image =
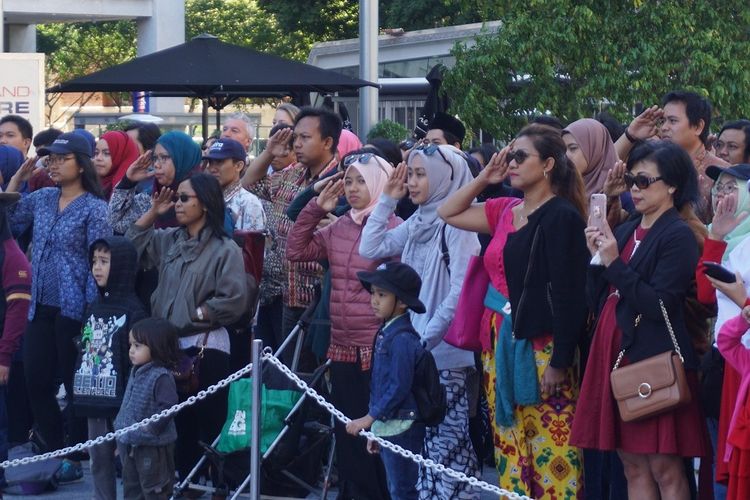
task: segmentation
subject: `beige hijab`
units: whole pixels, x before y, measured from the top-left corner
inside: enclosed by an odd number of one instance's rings
[[[596,120],[587,118],[578,120],[570,124],[563,132],[571,134],[581,149],[588,163],[588,170],[582,174],[587,196],[596,193],[601,193],[609,171],[615,164],[618,159],[614,145],[605,126]]]

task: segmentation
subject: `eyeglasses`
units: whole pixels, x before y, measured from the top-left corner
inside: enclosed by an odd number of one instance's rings
[[[152,161],[155,163],[163,163],[171,159],[171,156],[166,154],[156,154],[152,155]]]
[[[67,161],[75,158],[74,154],[70,156],[62,155],[48,155],[47,165],[59,165],[63,164]]]
[[[399,148],[403,151],[407,151],[412,149],[415,146],[416,142],[412,139],[406,139],[399,144]]]
[[[515,160],[517,165],[520,165],[525,162],[528,157],[533,156],[541,157],[540,155],[535,153],[530,153],[524,150],[520,149],[518,150],[511,151],[507,154],[506,159],[508,165],[511,161]]]
[[[736,181],[734,182],[728,182],[723,184],[719,183],[715,183],[712,189],[713,193],[716,194],[722,193],[726,195],[730,195],[739,189],[738,188]]]
[[[343,163],[344,167],[347,168],[355,163],[368,164],[370,160],[374,160],[382,171],[388,174],[387,170],[385,168],[379,160],[377,155],[373,153],[364,153],[360,154],[353,154],[349,155],[344,158]]]
[[[449,165],[451,169],[451,173],[450,180],[452,181],[454,176],[453,165],[445,156],[437,144],[430,143],[424,144],[424,143],[416,146],[413,150],[423,152],[427,156],[432,156],[437,152],[443,160]]]
[[[634,184],[639,189],[646,189],[652,184],[660,180],[662,180],[662,176],[656,177],[649,177],[643,174],[639,174],[635,175],[628,173],[624,173],[624,181],[628,189],[632,188]]]
[[[172,200],[172,201],[176,203],[178,201],[184,203],[188,202],[191,198],[197,198],[197,195],[191,195],[183,193],[179,194],[177,194],[173,195]]]

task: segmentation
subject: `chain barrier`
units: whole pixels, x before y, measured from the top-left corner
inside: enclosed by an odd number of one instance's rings
[[[368,431],[362,430],[360,435],[376,442],[382,447],[431,469],[460,481],[469,483],[470,485],[513,500],[534,500],[529,497],[512,492],[447,467],[430,459],[425,458],[377,436]],[[262,357],[264,361],[268,361],[276,367],[298,386],[301,390],[345,425],[352,420],[349,418],[308,385],[271,353],[270,348],[265,348]]]
[[[60,457],[96,446],[170,416],[218,391],[248,373],[252,372],[252,364],[249,364],[226,378],[188,398],[184,401],[127,427],[72,446],[34,456],[0,462],[0,468],[5,469]],[[368,431],[362,430],[360,435],[376,442],[382,447],[424,466],[463,482],[467,482],[472,486],[514,500],[534,500],[529,497],[512,492],[447,467],[430,459],[425,458],[377,436]],[[272,354],[270,348],[265,348],[262,355],[263,361],[268,361],[276,367],[302,391],[318,403],[344,425],[352,420],[344,414],[308,385]]]
[[[192,405],[227,386],[232,382],[253,371],[251,363],[226,378],[188,398],[184,401],[127,427],[69,447],[46,453],[2,462],[0,468],[9,468],[60,457],[87,449],[117,438],[127,433],[141,428],[165,418],[169,417],[186,407]]]

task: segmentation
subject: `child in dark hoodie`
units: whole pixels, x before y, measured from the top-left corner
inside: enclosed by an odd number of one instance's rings
[[[88,437],[92,439],[112,431],[113,423],[122,403],[130,369],[128,334],[133,325],[147,315],[135,292],[135,279],[137,267],[137,251],[127,238],[120,236],[111,236],[94,242],[89,250],[93,276],[99,292],[97,298],[87,307],[80,344],[80,350],[73,383],[73,400],[76,415],[88,417]],[[98,499],[116,499],[115,441],[109,441],[90,449],[91,470],[94,481],[94,497]]]

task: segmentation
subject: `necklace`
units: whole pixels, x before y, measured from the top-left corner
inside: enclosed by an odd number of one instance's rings
[[[526,211],[525,201],[523,201],[519,210],[518,214],[520,218],[520,222],[527,221],[529,216],[533,214],[539,208],[552,198],[552,195],[540,202],[538,205],[527,212]]]

